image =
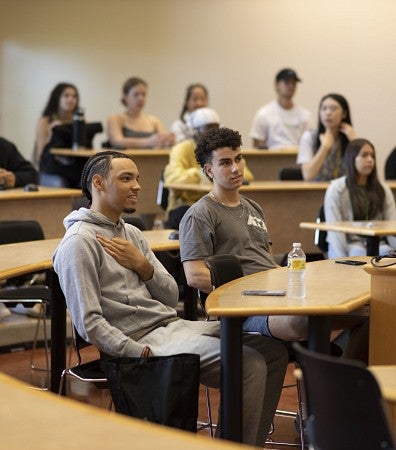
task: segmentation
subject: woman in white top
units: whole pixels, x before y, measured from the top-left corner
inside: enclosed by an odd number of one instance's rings
[[[375,162],[375,148],[367,139],[355,139],[348,144],[345,154],[345,161],[346,175],[332,181],[326,192],[324,204],[326,222],[376,220],[396,220],[396,210],[394,197],[389,187],[378,180]],[[329,258],[351,256],[366,255],[366,238],[361,236],[329,231],[327,235],[327,241],[329,245],[328,254]],[[396,246],[396,237],[390,236],[380,242],[380,254],[385,255]]]
[[[162,148],[169,147],[174,144],[174,134],[167,132],[161,121],[156,116],[143,114],[143,110],[145,106],[148,86],[146,82],[140,78],[136,77],[131,77],[123,84],[121,102],[127,108],[124,112],[119,114],[115,114],[109,117],[107,123],[107,133],[111,147],[124,149],[127,148]]]
[[[190,125],[190,116],[193,111],[199,108],[206,107],[208,106],[208,91],[206,87],[199,83],[188,85],[182,109],[182,110],[178,119],[172,124],[171,131],[174,133],[176,142],[179,142],[183,140],[194,138],[194,129]]]
[[[304,132],[300,141],[297,162],[301,167],[304,180],[309,181],[313,180],[318,181],[328,181],[345,174],[344,161],[345,150],[349,141],[355,138],[355,132],[352,126],[350,111],[347,100],[342,96],[338,94],[328,94],[321,99],[319,109],[319,117],[317,130]]]

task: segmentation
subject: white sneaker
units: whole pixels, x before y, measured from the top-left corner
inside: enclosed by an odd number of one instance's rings
[[[4,319],[5,318],[10,316],[11,315],[11,311],[6,307],[4,303],[0,303],[0,320]]]
[[[40,303],[36,303],[33,307],[26,307],[19,303],[14,307],[12,309],[13,312],[19,314],[26,315],[32,317],[37,317],[42,316],[41,309],[41,305]]]

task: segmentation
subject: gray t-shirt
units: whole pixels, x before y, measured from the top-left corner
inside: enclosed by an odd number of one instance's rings
[[[180,224],[179,232],[181,261],[198,260],[217,254],[235,254],[240,261],[245,275],[273,268],[277,266],[269,250],[270,242],[262,208],[254,201],[241,195],[241,204],[235,207],[227,207],[217,202],[206,194],[188,209]]]

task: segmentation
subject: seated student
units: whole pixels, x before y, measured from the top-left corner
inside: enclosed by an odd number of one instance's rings
[[[244,275],[255,273],[277,267],[272,255],[270,240],[264,213],[260,205],[239,193],[243,178],[244,162],[241,152],[241,137],[238,132],[227,128],[211,129],[199,139],[195,151],[196,157],[205,173],[213,184],[212,190],[191,206],[182,219],[179,230],[180,254],[188,284],[193,287],[207,293],[212,291],[210,272],[204,261],[207,256],[231,253],[237,256],[241,263]],[[250,332],[258,332],[263,335],[290,341],[307,339],[307,316],[249,316],[244,322],[243,329]],[[365,325],[366,320],[359,317],[347,318],[335,317],[332,324],[333,329],[360,328]],[[362,341],[363,353],[367,352],[366,342]],[[355,348],[356,342],[351,343],[351,348]]]
[[[4,189],[20,187],[30,183],[38,183],[38,174],[33,165],[22,156],[15,145],[6,139],[0,137],[0,189]],[[2,303],[0,303],[0,320],[11,315],[11,311]]]
[[[172,149],[169,158],[169,162],[164,170],[164,183],[208,183],[207,177],[203,173],[195,157],[194,151],[197,139],[211,129],[219,127],[220,120],[217,112],[210,108],[205,107],[196,109],[190,114],[189,123],[190,127],[194,130],[194,136],[175,145]],[[192,191],[176,191],[171,188],[168,199],[168,206],[167,210],[168,216],[167,226],[178,230],[180,221],[189,206],[199,199],[203,193]],[[244,177],[249,182],[253,180],[253,176],[249,169],[245,166]]]
[[[277,95],[277,99],[265,105],[258,110],[253,121],[250,134],[254,148],[275,149],[293,147],[297,147],[302,134],[308,128],[311,117],[311,113],[305,108],[295,105],[293,101],[297,86],[297,82],[302,82],[294,70],[287,68],[279,71],[275,78],[275,88]]]
[[[8,188],[21,187],[30,183],[38,183],[38,174],[33,165],[22,156],[15,145],[6,139],[0,137],[0,184],[1,188]]]
[[[170,147],[174,142],[174,135],[168,132],[158,118],[154,116],[144,114],[143,110],[145,106],[148,87],[147,83],[141,78],[133,77],[126,80],[122,88],[122,97],[121,102],[126,108],[125,112],[119,114],[115,114],[109,117],[107,123],[107,130],[110,146],[114,148],[124,149],[129,148],[161,148]]]
[[[329,181],[343,175],[345,172],[344,156],[346,147],[349,141],[355,138],[355,132],[352,126],[350,110],[347,100],[342,95],[330,93],[324,96],[320,101],[319,110],[318,126],[316,130],[312,131],[305,131],[300,142],[297,159],[297,164],[301,165],[302,172],[304,180]]]
[[[188,321],[178,318],[175,308],[178,300],[178,289],[175,281],[157,260],[139,229],[124,222],[120,215],[124,212],[131,213],[135,210],[140,189],[138,168],[132,160],[120,152],[109,151],[97,154],[88,160],[82,175],[82,190],[91,203],[90,209],[82,208],[73,212],[65,219],[66,233],[54,255],[54,268],[58,276],[73,323],[82,337],[108,356],[144,357],[165,355],[189,352],[199,354],[201,368],[200,379],[202,384],[217,388],[220,384],[220,322]],[[287,354],[283,345],[271,339],[260,336],[245,335],[243,350],[243,442],[263,447],[279,398],[287,363]]]
[[[36,129],[36,139],[34,155],[34,160],[35,164],[39,164],[40,170],[40,184],[47,186],[62,187],[79,188],[82,169],[86,160],[82,158],[74,158],[57,156],[50,153],[51,148],[58,147],[71,148],[71,137],[70,132],[66,140],[59,132],[61,131],[60,126],[72,124],[74,111],[79,107],[79,94],[77,89],[73,84],[67,83],[58,83],[51,92]]]
[[[396,209],[394,197],[389,187],[379,181],[377,176],[375,150],[373,145],[367,139],[355,139],[348,144],[345,154],[345,163],[346,175],[332,181],[326,192],[324,204],[326,222],[345,221],[384,220],[396,220]],[[328,253],[329,258],[334,258],[350,256],[366,255],[366,238],[361,236],[327,231]],[[396,249],[396,236],[389,236],[380,241],[380,255],[388,254],[390,250]]]
[[[195,109],[205,107],[208,105],[208,91],[206,87],[199,83],[188,85],[182,109],[182,110],[178,119],[172,124],[171,129],[175,136],[176,143],[194,137],[194,130],[189,125],[189,121],[190,115]]]

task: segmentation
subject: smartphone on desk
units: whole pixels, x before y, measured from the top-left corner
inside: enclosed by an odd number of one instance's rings
[[[250,296],[285,296],[287,291],[283,290],[244,290],[241,293],[243,297],[245,295]]]
[[[367,263],[366,261],[354,260],[336,260],[335,263],[350,265],[358,266],[361,265],[365,265]]]

